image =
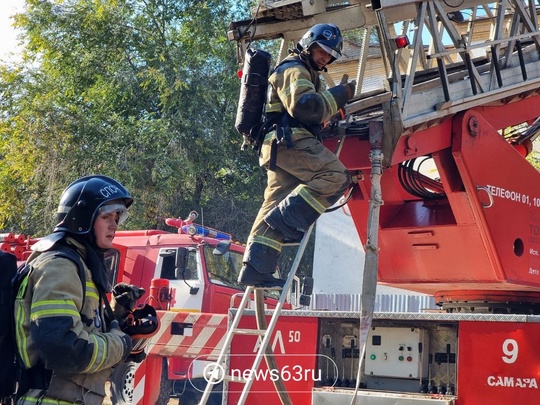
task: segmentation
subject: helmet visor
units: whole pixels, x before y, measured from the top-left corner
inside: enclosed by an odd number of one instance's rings
[[[104,205],[98,208],[98,215],[107,215],[115,212],[118,216],[118,224],[122,224],[129,217],[129,213],[126,207],[123,203],[114,203],[110,204]]]
[[[320,42],[317,42],[317,45],[329,54],[334,58],[337,59],[342,56],[341,55],[341,54],[332,48]]]

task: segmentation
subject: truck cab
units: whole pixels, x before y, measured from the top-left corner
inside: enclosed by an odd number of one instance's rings
[[[227,313],[230,303],[230,296],[242,288],[237,282],[238,274],[242,265],[243,246],[230,241],[183,234],[174,234],[157,231],[124,231],[117,233],[114,244],[116,248],[110,259],[113,279],[117,282],[124,282],[141,286],[147,290],[143,300],[149,298],[151,281],[155,279],[167,280],[170,290],[170,301],[167,308],[156,308],[187,312]]]
[[[244,289],[237,281],[242,264],[244,245],[232,241],[231,235],[187,221],[172,218],[164,221],[178,229],[178,234],[160,230],[145,230],[117,231],[114,241],[114,247],[107,255],[106,260],[110,269],[110,285],[122,282],[139,286],[146,290],[137,304],[150,304],[156,309],[160,324],[158,331],[150,340],[146,349],[147,357],[140,363],[131,362],[117,366],[111,378],[111,398],[114,404],[129,404],[137,402],[133,393],[143,389],[145,399],[152,403],[166,404],[172,394],[178,396],[182,404],[195,404],[204,390],[206,382],[203,378],[204,367],[216,356],[227,331],[229,308],[241,302],[238,298]],[[274,306],[279,293],[270,290],[266,295],[268,308]],[[221,391],[214,396],[216,403],[221,403]]]

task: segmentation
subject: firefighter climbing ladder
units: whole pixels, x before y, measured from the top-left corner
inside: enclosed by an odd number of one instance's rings
[[[254,379],[246,379],[225,375],[228,363],[228,357],[234,335],[252,335],[259,336],[262,340],[250,370],[257,370],[260,366],[263,356],[266,361],[269,369],[277,369],[272,350],[269,344],[271,337],[291,288],[298,268],[312,231],[313,225],[305,233],[300,243],[284,244],[285,245],[298,245],[298,249],[287,278],[283,288],[268,288],[248,286],[242,296],[242,300],[230,325],[224,342],[216,363],[212,364],[206,375],[207,385],[199,403],[205,405],[211,393],[213,386],[221,381],[238,382],[245,384],[237,404],[241,405],[245,403]],[[240,322],[251,300],[251,295],[254,295],[257,321],[257,329],[239,329]],[[264,290],[281,290],[279,299],[272,312],[272,316],[267,326],[266,321],[264,303]],[[279,379],[273,383],[283,405],[293,405],[281,379]]]
[[[540,33],[538,27],[537,2],[533,0],[428,0],[355,0],[328,5],[326,10],[316,1],[318,9],[309,9],[304,2],[266,0],[255,16],[262,21],[255,24],[244,21],[234,25],[228,35],[230,39],[237,41],[240,56],[251,41],[284,38],[279,60],[286,56],[290,41],[296,41],[315,22],[326,22],[330,17],[343,31],[361,28],[376,35],[364,35],[360,49],[356,93],[359,97],[347,106],[346,112],[352,114],[371,109],[376,105],[383,105],[391,99],[395,101],[395,109],[387,110],[394,119],[394,126],[404,128],[397,136],[405,134],[407,129],[434,124],[457,112],[492,103],[508,103],[519,97],[527,97],[527,93],[537,92],[540,87]],[[372,51],[374,44],[381,52],[378,65],[374,65]],[[364,88],[367,84],[379,81],[386,82],[387,77],[389,86]],[[410,35],[410,43],[397,41],[399,36]],[[374,71],[378,71],[379,77],[373,77]]]

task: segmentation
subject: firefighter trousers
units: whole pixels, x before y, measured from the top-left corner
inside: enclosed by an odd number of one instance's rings
[[[275,171],[267,170],[267,184],[264,194],[264,200],[252,227],[248,240],[247,248],[244,257],[244,262],[248,263],[261,273],[274,273],[284,238],[282,233],[269,227],[264,219],[269,212],[279,205],[281,214],[294,228],[307,230],[325,210],[339,200],[350,183],[350,177],[345,167],[339,160],[336,155],[328,150],[315,136],[294,140],[294,145],[288,149],[286,145],[278,144],[276,164]],[[268,169],[272,146],[270,142],[265,142],[261,149],[260,164]]]

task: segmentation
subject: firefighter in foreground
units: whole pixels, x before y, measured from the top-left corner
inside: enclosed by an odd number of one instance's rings
[[[339,28],[333,24],[316,24],[304,35],[290,55],[279,64],[269,78],[269,93],[266,108],[266,120],[275,123],[274,129],[267,133],[260,152],[260,164],[267,169],[267,185],[264,195],[264,200],[250,232],[244,258],[244,265],[239,276],[239,283],[266,287],[283,286],[285,281],[274,277],[283,242],[300,240],[306,231],[328,207],[334,204],[343,194],[350,182],[350,176],[338,157],[321,144],[320,133],[323,124],[337,114],[354,95],[356,81],[347,82],[346,76],[339,85],[322,91],[319,74],[329,64],[341,56],[342,38]]]
[[[121,331],[116,320],[106,319],[103,308],[106,298],[105,293],[110,291],[104,253],[112,247],[112,242],[118,227],[128,216],[128,208],[133,202],[128,191],[117,181],[108,177],[96,175],[81,178],[69,185],[62,194],[57,213],[57,224],[52,233],[33,246],[34,251],[28,260],[33,266],[26,283],[22,284],[15,303],[16,337],[18,354],[25,368],[18,392],[18,404],[81,404],[94,405],[101,404],[105,396],[105,383],[112,371],[112,367],[128,359],[132,350],[132,341],[129,335]],[[74,259],[47,254],[61,248],[75,253],[84,270],[84,276],[79,275],[80,268]],[[133,286],[135,294],[142,292]]]

